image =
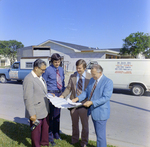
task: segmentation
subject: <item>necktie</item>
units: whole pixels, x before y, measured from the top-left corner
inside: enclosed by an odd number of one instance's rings
[[[89,100],[90,101],[94,92],[97,85],[97,80],[96,80],[92,89]]]
[[[82,79],[82,75],[80,75],[80,77],[78,81],[77,90],[77,95],[80,95],[82,92],[82,83],[83,83]]]
[[[57,68],[56,75],[57,81],[57,85],[58,89],[62,89],[62,82],[59,72],[59,70]]]

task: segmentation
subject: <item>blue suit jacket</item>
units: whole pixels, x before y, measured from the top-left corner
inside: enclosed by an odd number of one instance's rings
[[[92,103],[93,101],[93,105],[91,105],[89,109],[91,110],[91,115],[94,120],[107,120],[110,116],[110,100],[113,90],[113,84],[112,80],[111,80],[104,75],[103,75],[99,82],[98,83],[91,99]],[[88,97],[88,99],[89,99],[91,91],[95,82],[96,81],[92,78],[91,78],[89,83],[86,89],[82,94],[78,96],[79,100],[79,101],[83,101],[84,99]]]

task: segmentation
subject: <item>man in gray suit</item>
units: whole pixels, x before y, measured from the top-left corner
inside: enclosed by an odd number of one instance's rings
[[[30,119],[30,127],[32,127],[37,119],[40,123],[31,133],[32,145],[32,147],[41,147],[41,145],[44,146],[49,146],[48,134],[49,126],[48,114],[49,108],[49,104],[48,100],[45,96],[47,93],[47,88],[46,83],[42,77],[41,75],[45,72],[46,68],[46,64],[43,60],[39,59],[37,59],[34,63],[34,68],[25,78],[23,84],[23,96],[26,109],[26,112],[25,117]]]

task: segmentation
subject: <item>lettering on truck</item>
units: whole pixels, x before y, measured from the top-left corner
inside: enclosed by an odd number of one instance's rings
[[[122,61],[118,62],[117,61],[115,69],[115,73],[124,74],[132,74],[132,68],[133,64],[132,66],[131,62],[120,62]]]

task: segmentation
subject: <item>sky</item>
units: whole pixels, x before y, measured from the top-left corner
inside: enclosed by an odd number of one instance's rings
[[[49,39],[53,40],[66,42],[91,47],[97,47],[101,49],[114,48],[121,48],[123,44],[122,38],[123,40],[132,33],[141,32],[148,33],[150,34],[150,0],[0,0],[0,40],[16,40],[22,42],[25,46],[38,45],[48,40]]]

